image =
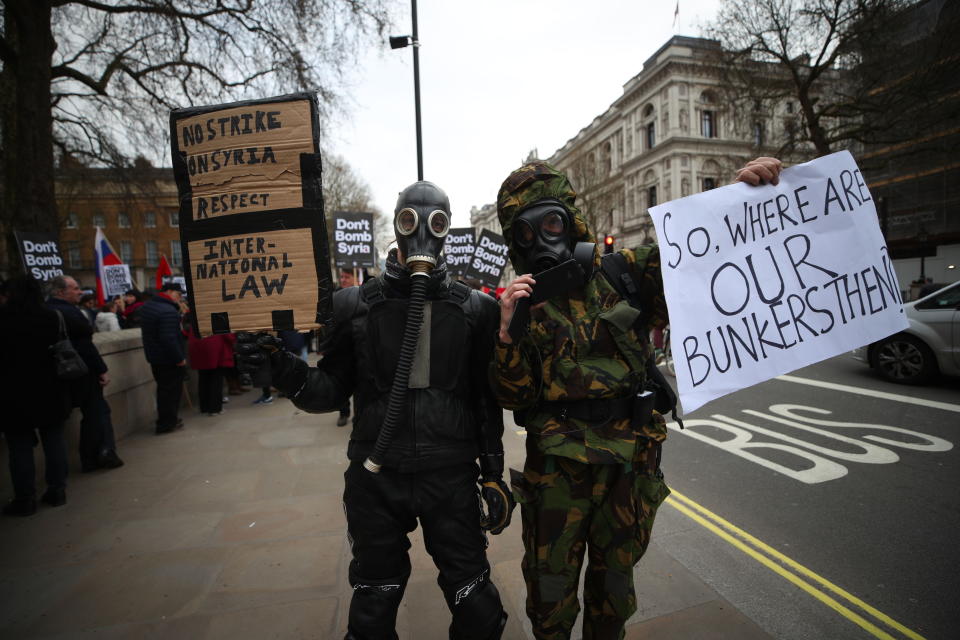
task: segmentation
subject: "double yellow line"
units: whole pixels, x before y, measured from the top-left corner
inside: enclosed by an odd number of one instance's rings
[[[827,606],[876,637],[886,640],[897,640],[897,636],[892,635],[846,605],[852,605],[878,622],[912,640],[925,640],[922,636],[897,622],[868,604],[798,563],[675,490],[671,490],[671,494],[665,502],[766,567],[778,574]]]

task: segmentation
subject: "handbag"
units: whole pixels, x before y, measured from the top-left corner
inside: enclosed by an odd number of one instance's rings
[[[64,318],[60,311],[56,310],[59,320],[59,340],[49,347],[55,361],[57,376],[63,380],[76,380],[88,374],[89,370],[86,364],[75,349],[67,334]]]

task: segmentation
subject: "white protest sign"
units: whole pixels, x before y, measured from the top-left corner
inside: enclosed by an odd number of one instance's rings
[[[117,265],[105,265],[103,268],[103,282],[106,298],[110,298],[118,295],[122,295],[127,291],[133,288],[129,266],[125,264]]]
[[[661,267],[670,317],[671,339],[682,406],[687,413],[716,398],[891,335],[907,327],[897,280],[878,222],[874,203],[851,153],[844,151],[787,169],[781,174],[779,184],[756,187],[738,183],[650,208],[661,250]]]

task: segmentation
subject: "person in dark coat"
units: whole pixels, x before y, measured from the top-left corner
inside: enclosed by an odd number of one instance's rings
[[[41,283],[27,276],[17,276],[6,282],[7,302],[0,310],[0,348],[3,354],[0,382],[9,400],[2,427],[7,443],[14,499],[2,509],[5,515],[29,516],[36,512],[36,474],[33,449],[39,433],[43,448],[47,489],[40,500],[52,506],[60,506],[66,503],[67,452],[64,430],[65,421],[71,410],[68,387],[58,378],[50,346],[60,339],[60,322],[55,312],[43,306]]]
[[[145,357],[150,364],[157,387],[156,392],[157,414],[156,431],[157,435],[169,433],[183,426],[183,422],[178,416],[182,393],[186,362],[185,352],[180,325],[180,302],[183,291],[178,283],[167,282],[163,286],[160,292],[140,307],[139,316]]]
[[[61,274],[50,281],[50,293],[46,304],[51,310],[58,311],[63,315],[68,335],[74,347],[87,366],[89,373],[71,385],[74,405],[81,408],[81,416],[79,450],[82,472],[90,472],[101,468],[110,469],[122,466],[123,462],[117,455],[110,407],[103,395],[103,390],[110,382],[108,369],[92,340],[93,327],[77,305],[82,295],[82,291],[74,278]]]

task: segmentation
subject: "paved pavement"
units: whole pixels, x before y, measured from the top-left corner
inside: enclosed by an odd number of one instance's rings
[[[207,417],[185,408],[185,429],[159,438],[148,431],[133,433],[118,444],[126,467],[70,477],[66,507],[42,507],[34,517],[0,519],[0,638],[63,638],[92,637],[110,639],[343,638],[351,591],[346,578],[349,559],[345,520],[340,502],[349,428],[335,427],[336,414],[308,415],[279,397],[272,405],[251,405],[258,392],[233,397],[221,416]],[[652,545],[637,569],[638,611],[628,626],[628,639],[759,639],[771,637],[661,548],[655,540],[678,533],[680,518],[667,518],[666,531],[659,520]],[[402,640],[446,639],[449,616],[419,530],[412,535],[413,572],[398,619],[398,631]],[[504,534],[490,539],[492,573],[510,617],[504,639],[532,638],[524,613],[524,589],[520,571],[519,517]],[[509,427],[505,436],[508,464],[522,466],[522,436]]]

